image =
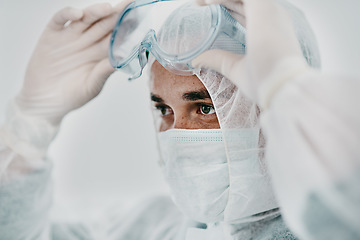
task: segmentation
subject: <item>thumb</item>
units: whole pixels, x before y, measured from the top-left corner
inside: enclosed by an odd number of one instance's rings
[[[241,55],[232,53],[224,50],[214,49],[215,50],[210,50],[203,53],[194,59],[192,62],[193,67],[198,68],[207,68],[212,69],[220,73],[229,79],[234,83],[238,85],[240,81],[240,77],[244,74],[245,65],[244,60],[245,55]]]
[[[105,58],[97,64],[91,73],[90,72],[89,78],[87,81],[88,93],[92,99],[93,98],[95,97],[99,94],[103,87],[106,81],[109,77],[115,70],[111,65],[109,62],[108,58]]]

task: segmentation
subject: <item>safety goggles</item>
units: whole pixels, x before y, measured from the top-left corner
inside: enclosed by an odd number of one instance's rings
[[[131,76],[128,80],[137,78],[141,75],[144,68],[148,61],[150,54],[166,69],[176,74],[183,75],[192,75],[196,70],[192,67],[191,62],[194,58],[206,50],[215,49],[221,49],[240,54],[245,54],[246,47],[245,42],[245,28],[230,15],[222,5],[198,6],[189,1],[179,0],[138,0],[129,4],[123,11],[113,31],[110,43],[109,56],[110,61],[113,67],[121,70]]]

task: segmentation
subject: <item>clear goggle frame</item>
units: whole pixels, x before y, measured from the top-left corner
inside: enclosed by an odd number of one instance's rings
[[[179,75],[192,75],[200,70],[192,67],[191,61],[205,51],[212,49],[220,49],[229,51],[240,54],[245,54],[246,50],[246,44],[245,39],[246,33],[245,28],[230,15],[222,5],[198,6],[189,1],[179,0],[139,0],[131,3],[123,10],[111,36],[109,55],[110,62],[113,67],[122,71],[130,75],[129,80],[137,78],[141,76],[142,72],[148,61],[150,53],[165,69]],[[186,47],[181,48],[180,45]]]

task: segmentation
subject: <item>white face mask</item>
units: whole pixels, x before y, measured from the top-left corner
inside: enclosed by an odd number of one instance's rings
[[[201,222],[210,223],[222,221],[230,223],[241,223],[245,218],[277,207],[267,174],[263,172],[259,158],[259,150],[258,146],[259,128],[233,130],[223,133],[221,129],[212,129],[190,130],[174,129],[159,133],[159,141],[161,154],[163,161],[163,171],[167,181],[170,186],[175,203],[188,217]],[[237,144],[236,152],[227,152],[222,134],[226,134],[226,145]]]

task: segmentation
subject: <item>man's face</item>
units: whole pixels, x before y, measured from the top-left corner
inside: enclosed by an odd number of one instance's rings
[[[171,129],[215,129],[220,128],[211,98],[205,87],[196,76],[181,76],[173,74],[165,69],[156,61],[152,64],[151,73],[151,84],[150,86],[152,103],[159,113],[161,117],[160,131],[165,131]]]

